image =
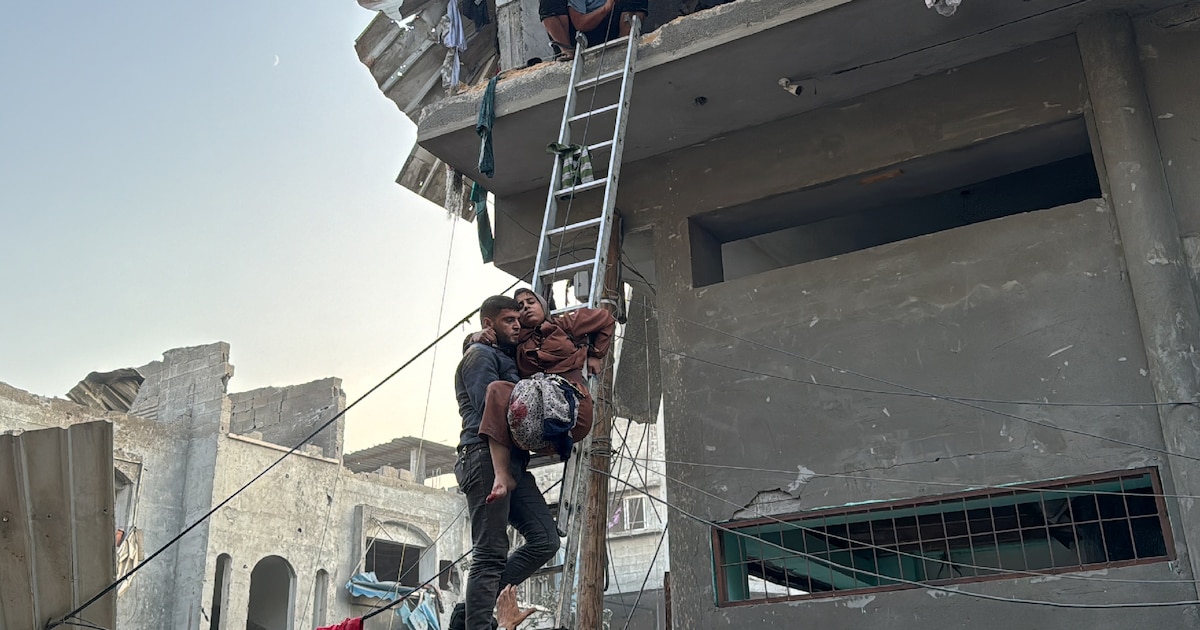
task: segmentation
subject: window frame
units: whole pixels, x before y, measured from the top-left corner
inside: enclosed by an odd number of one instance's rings
[[[825,599],[921,588],[926,584],[938,586],[1028,578],[1175,561],[1176,556],[1170,516],[1163,496],[1164,492],[1158,467],[1150,467],[1106,472],[1049,481],[1009,484],[963,492],[889,501],[832,508],[823,508],[775,516],[724,522],[711,527],[711,537],[716,605],[721,608],[783,602]],[[799,595],[785,595],[730,601],[721,536],[727,530],[735,531],[765,525],[795,522],[824,517],[866,514],[900,508],[911,508],[958,500],[1000,497],[1012,492],[1063,489],[1090,483],[1135,477],[1149,475],[1166,553],[1162,556],[1089,564],[1077,566],[1039,569],[1016,569],[991,575],[956,577],[921,581],[920,585],[901,583],[859,588],[815,592]]]

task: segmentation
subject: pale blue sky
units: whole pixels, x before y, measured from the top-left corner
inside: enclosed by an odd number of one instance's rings
[[[40,394],[61,396],[90,371],[142,365],[167,349],[222,340],[232,343],[233,391],[340,376],[351,401],[434,338],[452,226],[442,210],[393,183],[412,145],[416,128],[379,91],[353,51],[353,41],[373,16],[351,0],[136,1],[6,3],[0,15],[0,381]],[[346,448],[357,449],[403,435],[419,435],[431,363],[427,358],[348,414]],[[513,279],[481,263],[472,224],[456,228],[445,321],[453,322]],[[438,361],[426,436],[449,444],[458,432],[452,380],[459,344],[445,343]]]

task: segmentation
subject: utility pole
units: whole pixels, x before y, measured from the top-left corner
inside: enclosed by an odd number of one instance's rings
[[[614,376],[614,354],[611,350],[605,357],[603,370],[599,377],[599,385],[591,393],[594,404],[591,450],[587,454],[591,476],[583,511],[584,524],[581,539],[578,604],[575,629],[580,630],[597,630],[602,627],[606,569],[607,565],[607,511],[609,496],[612,448],[611,437],[614,410],[611,405]],[[619,214],[614,213],[600,306],[616,316],[618,297],[621,290],[619,269],[622,220]]]

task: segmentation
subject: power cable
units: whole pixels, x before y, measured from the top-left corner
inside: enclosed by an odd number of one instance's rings
[[[279,457],[226,498],[216,505],[124,575],[76,608],[57,620],[52,620],[47,623],[46,630],[51,630],[61,625],[106,595],[176,543],[274,468],[285,459],[293,454],[323,431],[413,363],[477,314],[480,308],[476,308],[457,322],[396,369],[328,420],[319,426],[306,437]],[[506,293],[524,280],[519,279],[503,291]]]
[[[989,595],[883,575],[856,568],[854,572],[879,579],[949,594],[1005,603],[1023,604],[1076,609],[1102,609],[1151,608],[1200,605],[1200,600],[1092,604],[1023,599]],[[630,485],[631,489],[647,496],[650,500],[659,502],[687,518],[704,525],[784,552],[820,564],[825,564],[827,561],[810,554],[785,547],[781,545],[743,533],[701,517]],[[591,468],[592,471],[624,484],[621,480],[599,469]]]
[[[1032,577],[1058,578],[1081,581],[1144,584],[1195,584],[1200,582],[1194,579],[1162,580],[1109,578],[1074,575],[1067,573],[1050,573],[1032,570],[1018,570],[976,565],[947,560],[935,560],[941,564],[976,570],[994,571],[1011,575],[1015,577],[1023,576]],[[811,528],[772,515],[762,514],[762,518],[789,528],[810,534],[852,544],[856,546],[922,560],[932,560],[929,556],[907,552],[857,540]],[[717,500],[739,509],[746,507],[664,473],[658,473],[666,479],[713,499]],[[858,568],[842,566],[857,573]],[[1146,494],[1137,496],[1152,496]]]
[[[424,475],[423,452],[424,439],[433,387],[433,382],[436,370],[437,350],[436,345],[432,351],[429,381],[424,408],[416,458],[417,465],[421,467],[422,483]],[[457,223],[457,219],[451,218],[451,228],[446,261],[443,277],[443,284],[435,327],[435,332],[440,329],[444,312],[449,282],[451,264],[453,257],[453,246]],[[411,471],[415,474],[419,471]]]
[[[819,473],[813,472],[811,478],[832,478],[862,481],[900,483],[949,487],[965,491],[984,490],[1040,492],[1062,494],[1088,494],[1110,496],[1129,496],[1177,499],[1200,500],[1200,495],[1157,493],[1139,493],[1120,491],[1053,489],[1034,487],[1025,485],[1033,482],[1022,482],[997,485],[931,481],[830,473]],[[794,478],[800,473],[796,470],[787,470],[725,465],[663,459],[651,459],[650,461],[687,466],[785,475]],[[876,469],[862,469],[858,471],[851,470],[846,472],[864,472]],[[806,471],[805,476],[810,476]]]
[[[622,630],[628,630],[646,587],[657,561],[667,534],[669,524],[664,524],[655,551],[641,585],[638,593],[632,605],[624,626]]]

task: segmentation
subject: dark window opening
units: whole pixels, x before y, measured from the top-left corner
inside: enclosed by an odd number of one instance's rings
[[[1082,119],[1008,135],[955,151],[915,159],[873,172],[692,217],[689,227],[694,286],[703,286],[995,219],[1101,197],[1101,188]]]
[[[419,566],[419,560],[424,548],[389,541],[376,538],[368,538],[365,565],[366,571],[375,573],[378,581],[399,582],[402,586],[416,587],[422,584]]]
[[[765,600],[819,597],[833,593],[906,588],[913,582],[934,584],[1029,576],[1018,572],[1058,573],[1170,560],[1169,526],[1155,469],[1144,470],[1095,476],[1063,483],[1027,485],[1020,489],[971,493],[917,502],[895,503],[876,508],[802,515],[729,524],[733,532],[714,528],[715,555],[719,600],[722,605]]]

